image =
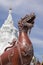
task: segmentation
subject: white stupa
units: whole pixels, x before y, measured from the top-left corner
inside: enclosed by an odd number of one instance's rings
[[[12,9],[9,9],[9,13],[7,18],[2,26],[0,30],[0,53],[1,55],[4,51],[4,49],[10,45],[8,42],[11,42],[13,38],[16,38],[17,40],[18,36],[18,30],[14,27],[13,23],[14,24],[13,22],[11,12],[12,14]]]

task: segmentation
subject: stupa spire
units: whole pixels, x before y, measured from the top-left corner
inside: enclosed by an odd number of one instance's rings
[[[9,13],[7,19],[7,20],[9,23],[13,23],[12,14],[12,8],[9,9]]]
[[[12,8],[9,8],[9,14],[13,13],[12,12]]]
[[[8,16],[1,28],[2,29],[6,27],[10,28],[14,27],[13,24],[14,23],[12,17],[12,8],[10,8],[8,14]]]
[[[12,16],[12,8],[10,8],[8,13],[8,17],[7,18],[3,24],[0,30],[0,47],[1,45],[0,50],[1,50],[0,53],[1,55],[3,53],[4,49],[10,45],[8,42],[11,42],[14,38],[17,39],[18,37],[18,30],[14,27],[13,23],[14,23]]]

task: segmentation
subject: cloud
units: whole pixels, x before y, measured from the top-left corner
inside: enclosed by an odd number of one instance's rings
[[[40,35],[43,36],[43,30],[42,29],[38,27],[38,25],[35,26],[35,24],[32,32],[35,34],[39,35],[40,37]]]
[[[38,43],[39,46],[43,46],[43,40],[41,40],[37,38],[31,38],[31,40],[35,46],[35,43],[37,45]]]
[[[34,50],[34,54],[36,57],[37,58],[42,62],[43,50],[43,40],[42,40],[38,38],[31,38],[31,41],[33,45]]]
[[[30,11],[34,11],[38,13],[42,12],[41,13],[43,12],[42,4],[41,4],[40,4],[39,0],[38,1],[36,0],[0,0],[0,6],[5,7],[3,8],[8,9],[11,5],[15,13],[22,14],[26,13]],[[41,2],[42,3],[42,0]]]
[[[43,49],[43,38],[42,40],[43,36],[43,30],[39,28],[37,27],[39,26],[35,26],[31,34],[29,35],[31,35],[30,38],[34,46],[35,44],[36,46],[36,47],[40,47],[41,48],[42,47]],[[42,38],[41,39],[41,37],[42,37]],[[39,46],[37,46],[37,45],[38,45]]]
[[[22,0],[0,0],[0,5],[6,8],[6,7],[10,8],[8,7],[11,6],[14,8],[19,6],[22,2]]]

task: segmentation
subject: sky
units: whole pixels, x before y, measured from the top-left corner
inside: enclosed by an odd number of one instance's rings
[[[14,25],[17,29],[18,27],[18,23],[19,19],[26,15],[27,14],[31,14],[29,13],[34,12],[36,16],[35,23],[33,29],[32,28],[31,32],[29,36],[31,41],[33,45],[34,50],[34,54],[37,58],[38,59],[42,62],[43,60],[42,55],[43,57],[43,0],[0,0],[0,27],[1,27],[8,15],[9,8],[12,7],[12,15],[14,23]]]

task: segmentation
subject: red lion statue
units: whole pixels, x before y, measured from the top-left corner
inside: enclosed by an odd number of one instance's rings
[[[0,65],[30,65],[30,63],[34,54],[32,43],[29,38],[28,33],[27,35],[29,29],[29,33],[30,31],[34,25],[35,14],[33,13],[29,15],[27,15],[20,20],[19,19],[18,25],[19,31],[19,35],[18,40],[13,39],[12,44],[11,42],[12,46],[11,47],[7,47],[4,51],[4,52],[0,57]]]

